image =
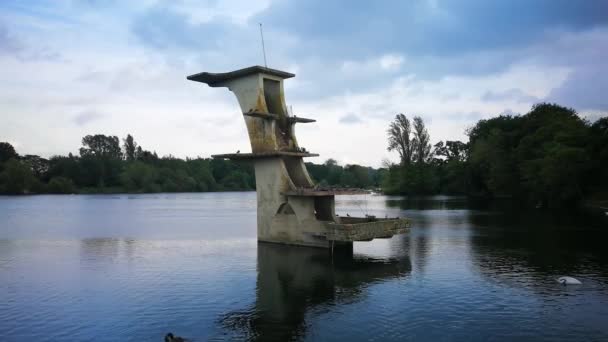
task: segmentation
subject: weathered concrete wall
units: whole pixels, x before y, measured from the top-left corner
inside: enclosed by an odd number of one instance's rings
[[[263,159],[256,161],[254,165],[256,182],[257,202],[258,239],[263,240],[273,239],[272,220],[282,204],[287,202],[287,197],[281,194],[294,186],[287,176],[287,172],[280,158],[271,158],[269,159]]]
[[[302,158],[283,158],[284,162],[288,171],[290,177],[294,184],[298,187],[312,187],[314,184],[311,178],[308,173],[303,161]]]
[[[229,88],[236,96],[241,108],[242,113],[255,112],[268,112],[263,91],[263,77],[259,74],[254,74],[245,77],[224,82],[221,85]],[[279,146],[276,139],[276,120],[263,120],[254,117],[244,116],[245,123],[246,123],[252,149],[252,152],[260,152],[276,150]]]
[[[290,213],[278,213],[273,216],[271,222],[271,227],[267,235],[262,238],[258,236],[259,241],[276,242],[309,246],[324,247],[329,247],[328,242],[324,235],[325,228],[322,222],[316,220],[314,213],[314,202],[312,198],[300,197],[291,197],[287,196],[287,203]]]

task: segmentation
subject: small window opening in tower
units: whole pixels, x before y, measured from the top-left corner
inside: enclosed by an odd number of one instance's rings
[[[280,88],[280,82],[275,80],[264,78],[263,82],[264,90],[264,96],[268,111],[273,114],[284,115],[283,106],[281,99]]]

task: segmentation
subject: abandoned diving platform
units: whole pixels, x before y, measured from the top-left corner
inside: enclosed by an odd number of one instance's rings
[[[295,136],[295,124],[316,122],[316,120],[290,115],[285,104],[283,80],[294,77],[292,73],[259,66],[253,66],[225,73],[212,73],[204,72],[189,76],[188,80],[204,83],[212,87],[226,87],[236,95],[247,129],[252,151],[251,153],[235,153],[212,155],[215,158],[253,161],[255,171],[257,202],[257,233],[259,241],[328,248],[337,245],[351,245],[355,241],[369,241],[376,238],[387,238],[407,232],[409,225],[408,220],[403,218],[343,217],[335,214],[335,196],[368,193],[360,189],[330,188],[321,188],[315,185],[308,172],[302,158],[320,156],[300,147]]]

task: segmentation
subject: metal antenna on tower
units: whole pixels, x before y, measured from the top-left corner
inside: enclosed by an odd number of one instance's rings
[[[262,48],[264,60],[264,64],[267,69],[266,53],[265,52],[264,38],[263,34],[262,23],[259,23],[260,28],[260,32],[261,38]]]

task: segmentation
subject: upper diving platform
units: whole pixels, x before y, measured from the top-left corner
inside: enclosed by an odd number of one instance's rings
[[[194,75],[186,76],[188,80],[205,83],[212,87],[227,81],[260,73],[270,75],[283,79],[295,77],[295,74],[270,68],[259,66],[252,66],[247,68],[239,69],[234,71],[222,73],[218,73],[202,72]]]

